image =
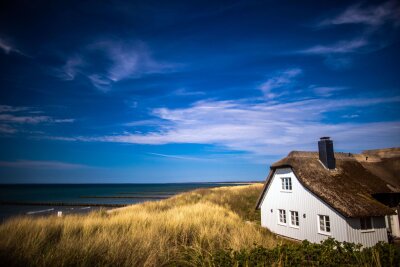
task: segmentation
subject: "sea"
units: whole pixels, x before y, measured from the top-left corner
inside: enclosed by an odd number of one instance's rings
[[[205,188],[236,185],[238,183],[170,183],[166,184],[26,184],[0,185],[0,223],[14,216],[47,216],[52,215],[63,216],[67,214],[81,213],[85,213],[99,209],[110,209],[147,201],[156,201],[168,198],[177,194],[200,188]]]

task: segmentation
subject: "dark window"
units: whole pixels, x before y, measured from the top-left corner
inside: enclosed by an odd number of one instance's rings
[[[372,222],[372,217],[366,217],[364,218],[360,218],[361,230],[368,230],[373,229]]]

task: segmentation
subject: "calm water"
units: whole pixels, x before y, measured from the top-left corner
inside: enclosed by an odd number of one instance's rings
[[[227,183],[180,183],[178,184],[66,184],[50,185],[46,184],[24,185],[0,185],[0,217],[0,221],[16,215],[20,215],[37,216],[54,214],[61,210],[63,214],[88,212],[100,208],[92,205],[95,204],[132,204],[147,201],[153,201],[169,197],[175,194],[199,188],[204,188],[231,185]],[[52,203],[62,203],[67,204],[64,206],[57,206]],[[29,203],[41,203],[41,205],[26,205]],[[73,206],[78,203],[81,206]],[[17,203],[25,205],[14,205]]]

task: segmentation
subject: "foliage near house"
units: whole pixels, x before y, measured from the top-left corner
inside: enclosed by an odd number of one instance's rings
[[[383,244],[362,251],[355,245],[347,244],[341,245],[335,241],[330,240],[321,245],[291,242],[277,237],[261,227],[259,221],[259,211],[255,211],[254,205],[262,189],[262,184],[255,185],[201,189],[181,194],[166,200],[135,205],[115,210],[111,212],[102,211],[84,215],[73,215],[60,218],[54,216],[39,218],[15,218],[0,225],[0,259],[3,266],[223,266],[269,266],[312,265],[317,266],[339,264],[374,266],[399,266],[399,254],[391,245]]]
[[[192,266],[216,266],[225,267],[236,266],[240,267],[251,266],[394,266],[400,266],[400,254],[398,250],[395,246],[381,242],[371,248],[366,248],[362,249],[361,245],[356,245],[352,243],[341,243],[331,238],[324,240],[321,244],[314,244],[304,240],[301,244],[287,244],[279,245],[271,249],[256,245],[250,248],[237,251],[228,249],[218,251],[212,255],[208,255],[204,252],[193,250],[189,251],[185,254],[186,258],[185,263]]]

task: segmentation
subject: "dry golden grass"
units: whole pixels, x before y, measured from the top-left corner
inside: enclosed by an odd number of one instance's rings
[[[188,193],[184,193],[163,201],[138,204],[108,212],[102,211],[84,215],[71,215],[60,218],[54,216],[39,218],[33,218],[23,217],[12,219],[0,225],[0,257],[3,262],[11,265],[60,266],[78,265],[83,266],[101,266],[105,265],[132,266],[161,266],[175,263],[182,259],[182,252],[191,249],[209,252],[222,248],[238,249],[251,247],[255,243],[267,247],[271,247],[283,242],[258,225],[259,214],[254,209],[254,205],[262,187],[261,183],[253,185],[196,190]]]

